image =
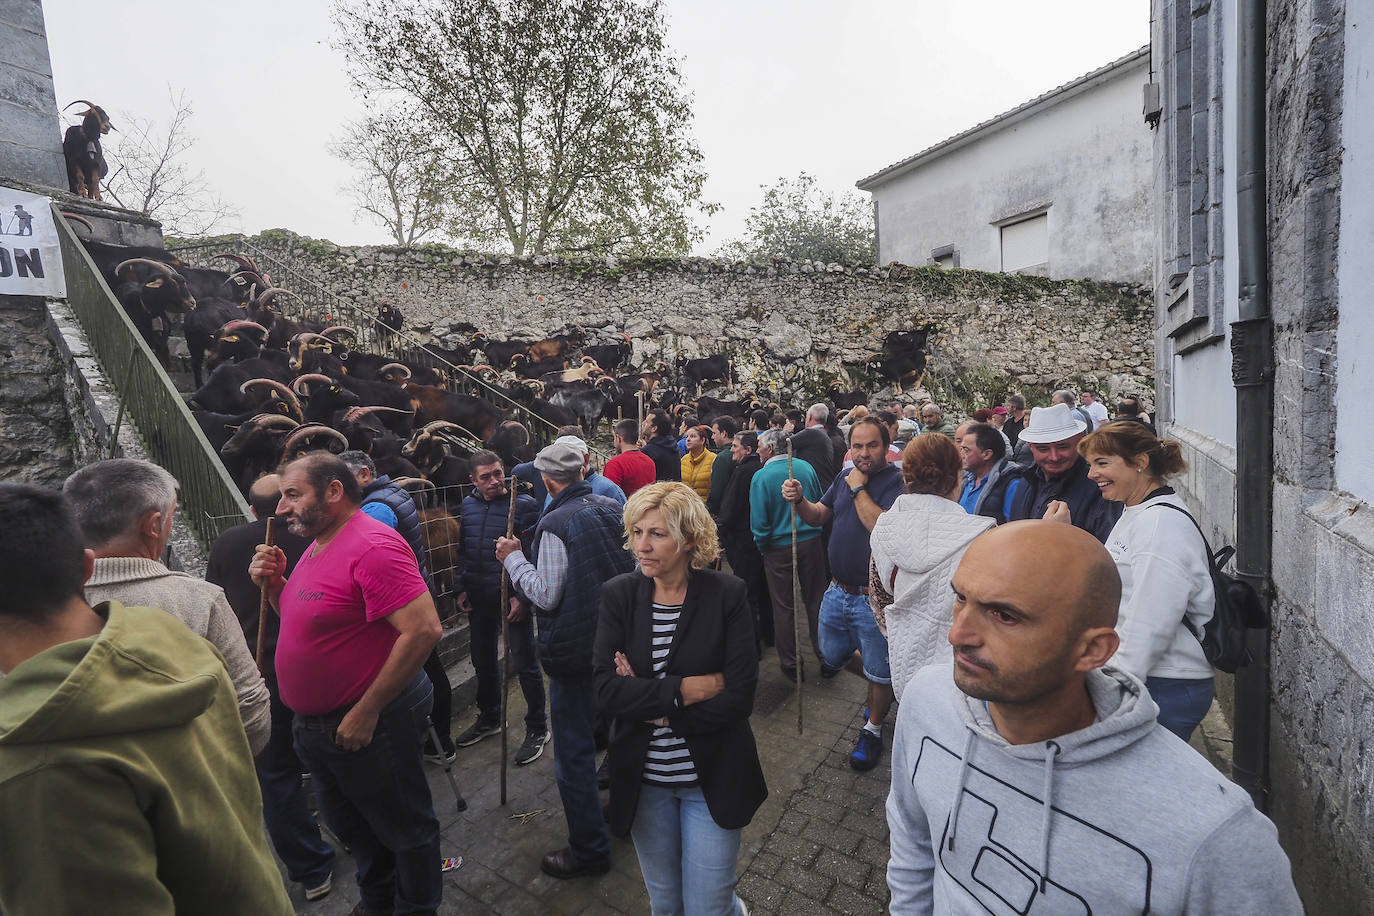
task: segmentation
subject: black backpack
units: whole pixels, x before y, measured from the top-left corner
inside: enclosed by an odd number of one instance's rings
[[[1250,584],[1221,570],[1234,554],[1234,547],[1224,546],[1214,554],[1199,524],[1187,510],[1171,503],[1162,502],[1157,504],[1181,512],[1193,522],[1204,542],[1215,596],[1214,614],[1200,632],[1189,623],[1186,612],[1182,622],[1200,642],[1209,663],[1218,670],[1230,673],[1254,661],[1247,645],[1247,629],[1265,629],[1269,624],[1267,614],[1258,594]]]

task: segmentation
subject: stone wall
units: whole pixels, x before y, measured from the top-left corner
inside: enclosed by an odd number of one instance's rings
[[[49,333],[43,300],[30,297],[0,297],[0,480],[26,482],[58,487],[75,466],[75,437],[64,396],[66,376]]]
[[[347,248],[274,230],[247,239],[254,246],[301,271],[305,279],[371,312],[380,298],[390,298],[406,315],[409,328],[444,345],[478,327],[494,337],[536,338],[576,323],[595,335],[624,332],[634,340],[634,365],[725,352],[731,356],[738,380],[799,403],[838,377],[849,387],[871,381],[866,365],[888,331],[935,323],[942,332],[931,337],[926,385],[932,395],[966,409],[996,403],[1009,391],[1021,391],[1041,403],[1058,384],[1097,383],[1111,395],[1133,393],[1152,399],[1154,370],[1150,302],[1139,290],[1125,286],[932,268],[873,268],[786,261],[752,264],[687,258],[634,261],[488,256],[429,246],[413,251],[375,247]],[[199,255],[233,249],[238,239],[230,237]],[[273,281],[289,287],[294,279],[278,274]]]
[[[0,99],[6,104],[0,104],[0,175],[52,187],[67,188],[66,176],[41,0],[0,0]]]
[[[1272,645],[1271,810],[1293,862],[1309,913],[1374,913],[1374,758],[1367,751],[1374,715],[1374,632],[1370,628],[1370,583],[1374,581],[1374,522],[1369,505],[1341,488],[1334,459],[1338,424],[1362,424],[1369,374],[1350,391],[1337,390],[1337,361],[1359,365],[1367,354],[1355,348],[1346,353],[1341,313],[1367,309],[1367,287],[1353,287],[1345,297],[1338,249],[1344,228],[1343,165],[1351,119],[1365,117],[1344,72],[1347,39],[1367,40],[1347,28],[1344,0],[1287,0],[1269,5],[1269,202],[1275,354],[1274,546],[1275,626]],[[1350,217],[1367,227],[1371,219],[1367,209]]]

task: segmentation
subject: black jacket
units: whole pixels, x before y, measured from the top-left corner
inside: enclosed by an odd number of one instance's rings
[[[728,546],[742,539],[754,541],[750,525],[750,511],[749,494],[753,476],[763,465],[757,454],[750,454],[735,469],[727,483],[721,502],[718,524],[718,531],[722,542]]]
[[[834,447],[823,426],[812,426],[795,433],[791,438],[795,458],[807,461],[817,474],[823,491],[829,488],[838,469],[834,462]]]
[[[1050,501],[1063,500],[1069,508],[1072,525],[1086,531],[1104,543],[1122,512],[1124,504],[1103,499],[1099,487],[1087,477],[1088,465],[1081,455],[1069,470],[1056,478],[1047,480],[1038,465],[1033,464],[1016,472],[1009,465],[1004,471],[1001,479],[1006,481],[997,492],[990,493],[980,514],[1004,518],[1009,521],[1042,518]]]
[[[661,435],[647,441],[642,450],[647,455],[653,460],[656,468],[655,481],[681,481],[681,457],[678,451],[676,439],[669,435]]]
[[[593,658],[600,712],[611,721],[608,754],[610,778],[610,828],[618,837],[628,834],[635,815],[652,728],[649,721],[666,715],[673,730],[686,741],[712,819],[725,830],[745,827],[768,794],[750,723],[759,668],[745,582],[731,575],[709,570],[690,570],[685,601],[662,678],[652,677],[652,581],[637,571],[617,577],[604,585]],[[683,676],[723,673],[726,687],[712,699],[681,708],[677,698]],[[624,651],[637,677],[616,675],[614,653]]]

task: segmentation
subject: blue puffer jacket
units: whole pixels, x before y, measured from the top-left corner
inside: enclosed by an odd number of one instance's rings
[[[530,555],[538,556],[539,542],[545,534],[552,533],[562,541],[568,552],[567,578],[559,604],[552,608],[537,608],[540,659],[544,669],[550,676],[576,677],[592,675],[592,652],[600,609],[600,595],[602,584],[635,568],[634,560],[625,547],[622,509],[614,500],[594,494],[586,482],[577,482],[560,492],[539,521]]]
[[[384,474],[363,488],[362,504],[380,502],[392,510],[398,521],[397,531],[404,537],[416,556],[422,578],[433,588],[426,562],[425,548],[421,532],[421,524],[416,506],[410,494]]]
[[[479,600],[499,599],[503,567],[494,554],[496,538],[505,536],[509,507],[507,494],[491,502],[483,498],[480,491],[474,491],[463,500],[460,509],[461,540],[460,555],[461,572],[458,589]],[[516,496],[515,535],[527,544],[539,516],[539,505],[532,496],[523,493]]]

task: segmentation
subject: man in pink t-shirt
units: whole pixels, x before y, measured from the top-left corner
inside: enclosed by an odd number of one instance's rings
[[[281,629],[275,657],[281,696],[296,715],[292,728],[297,752],[312,774],[324,817],[354,854],[363,913],[434,912],[442,897],[438,823],[420,757],[434,690],[420,669],[442,632],[434,604],[410,547],[398,533],[360,511],[361,490],[349,468],[333,454],[314,451],[284,466],[280,476],[281,499],[277,511],[293,533],[315,539],[286,580],[286,558],[278,548],[259,545],[249,571],[281,615]]]

